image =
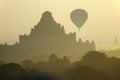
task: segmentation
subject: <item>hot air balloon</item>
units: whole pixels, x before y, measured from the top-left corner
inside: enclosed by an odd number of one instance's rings
[[[71,13],[70,17],[72,21],[79,29],[80,31],[80,29],[84,24],[87,20],[88,19],[88,15],[86,11],[82,9],[75,9],[77,10],[73,10]]]

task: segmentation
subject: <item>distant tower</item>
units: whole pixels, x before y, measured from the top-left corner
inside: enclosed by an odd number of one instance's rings
[[[114,42],[114,46],[115,46],[119,45],[119,42],[117,37],[115,37]]]

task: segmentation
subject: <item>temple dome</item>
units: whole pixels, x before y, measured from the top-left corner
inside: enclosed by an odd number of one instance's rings
[[[51,17],[52,15],[53,14],[49,11],[47,11],[43,13],[42,16],[45,17]]]
[[[41,20],[47,19],[52,20],[53,20],[52,13],[49,11],[47,11],[43,13],[42,16]]]

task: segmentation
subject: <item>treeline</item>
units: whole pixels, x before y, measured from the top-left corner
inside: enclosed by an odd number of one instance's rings
[[[92,51],[88,52],[87,52],[85,56],[79,61],[71,63],[69,59],[69,57],[65,56],[62,58],[58,58],[57,55],[53,54],[50,55],[49,60],[48,62],[38,61],[39,62],[34,62],[31,60],[25,60],[18,64],[14,63],[5,63],[0,61],[0,80],[120,80],[120,59],[118,58],[113,57],[111,58],[107,57],[104,52]]]

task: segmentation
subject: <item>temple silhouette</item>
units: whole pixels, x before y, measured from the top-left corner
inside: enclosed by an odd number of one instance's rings
[[[35,27],[31,29],[31,33],[29,35],[23,34],[25,35],[19,35],[19,42],[14,44],[15,45],[8,45],[7,43],[3,44],[0,44],[0,59],[4,61],[11,61],[9,62],[16,61],[21,61],[27,59],[39,60],[43,60],[47,59],[50,54],[53,53],[54,53],[60,56],[66,55],[68,56],[72,56],[72,58],[78,58],[82,55],[83,55],[87,52],[93,50],[95,50],[95,45],[94,41],[90,42],[87,40],[86,42],[82,42],[82,39],[79,39],[78,43],[76,40],[76,33],[74,32],[75,33],[66,34],[64,28],[64,26],[56,22],[52,16],[52,13],[48,11],[47,11],[43,13],[42,16],[41,20],[39,21],[37,25],[33,26]]]

